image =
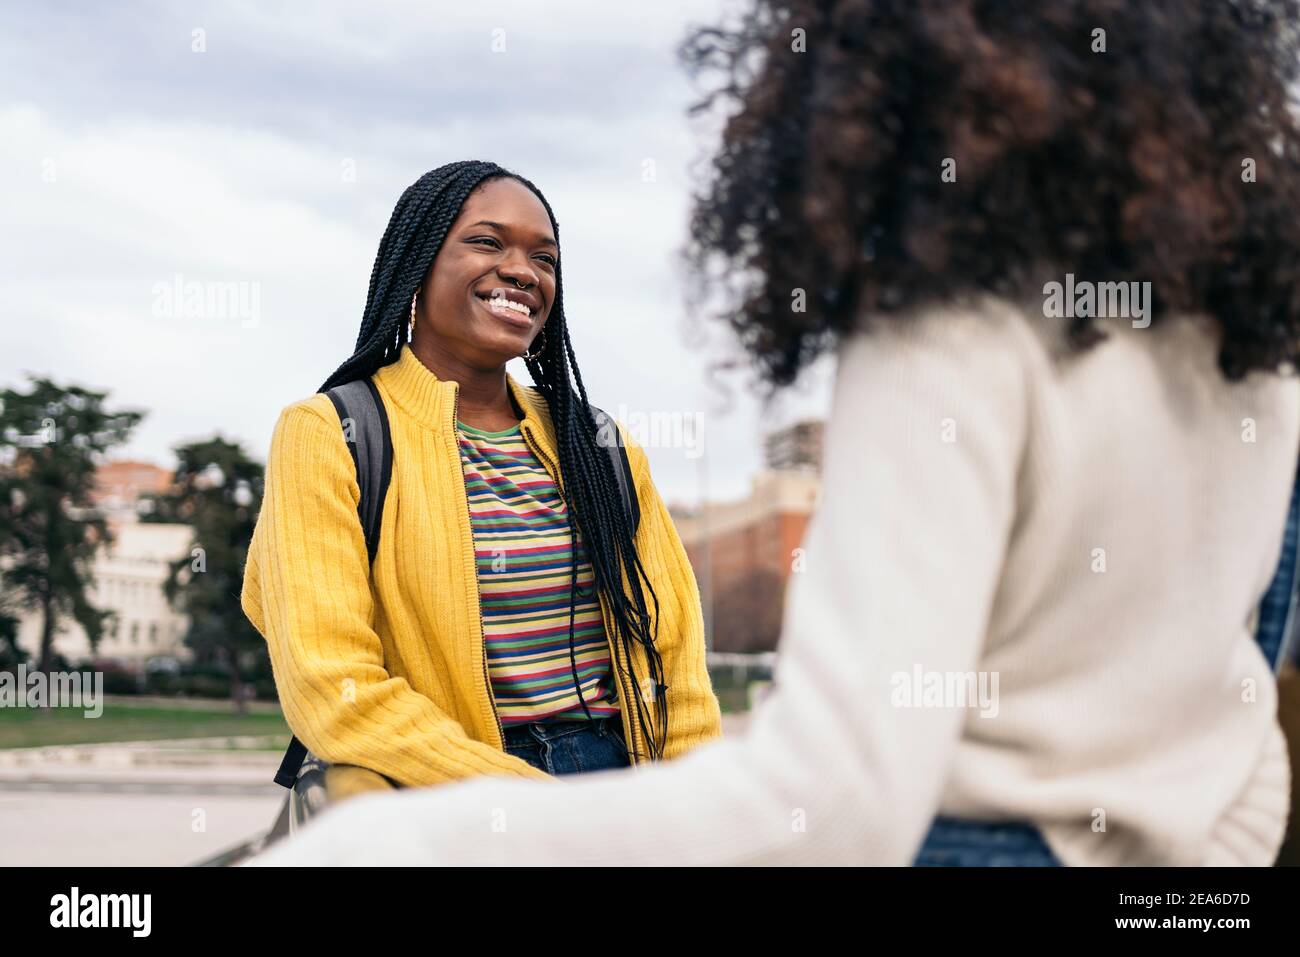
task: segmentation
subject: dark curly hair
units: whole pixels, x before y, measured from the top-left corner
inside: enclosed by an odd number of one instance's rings
[[[1300,140],[1288,90],[1300,66],[1296,0],[1052,0],[1038,4],[992,0],[757,0],[735,25],[696,29],[678,53],[694,77],[722,76],[693,110],[728,109],[707,184],[695,199],[686,257],[694,298],[717,302],[770,387],[784,385],[867,315],[874,321],[962,293],[989,292],[1019,298],[1041,294],[1044,269],[1066,270],[1100,281],[1150,281],[1153,320],[1182,313],[1210,314],[1221,329],[1219,368],[1230,379],[1295,363],[1300,342]],[[1069,334],[1078,348],[1102,338],[1094,319],[1074,319]],[[946,159],[955,160],[955,183],[940,176]],[[796,289],[806,293],[806,312],[791,308]]]

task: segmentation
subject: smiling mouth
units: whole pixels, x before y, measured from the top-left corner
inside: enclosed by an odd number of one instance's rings
[[[517,325],[530,326],[533,315],[533,311],[528,305],[510,300],[502,296],[492,296],[484,294],[475,295],[493,315]]]

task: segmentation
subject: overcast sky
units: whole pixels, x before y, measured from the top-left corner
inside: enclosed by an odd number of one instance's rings
[[[648,448],[656,481],[669,501],[696,502],[704,477],[712,500],[743,495],[760,461],[760,439],[767,425],[825,411],[827,367],[765,413],[741,376],[726,377],[727,393],[710,384],[709,364],[735,353],[726,331],[686,314],[676,254],[684,240],[689,194],[708,146],[706,129],[685,116],[694,94],[674,55],[686,28],[731,7],[717,0],[639,4],[502,2],[486,3],[161,3],[7,6],[0,11],[0,271],[0,385],[18,386],[27,371],[112,392],[110,404],[145,409],[149,415],[121,454],[171,465],[173,445],[219,432],[264,459],[278,410],[313,391],[353,349],[377,245],[399,194],[423,173],[453,159],[489,159],[522,173],[544,190],[561,225],[567,314],[591,400],[615,413],[701,416],[704,426],[704,463],[667,432]],[[158,309],[158,288],[180,282],[237,283],[257,303],[256,315],[186,317]],[[529,382],[521,362],[510,371]]]

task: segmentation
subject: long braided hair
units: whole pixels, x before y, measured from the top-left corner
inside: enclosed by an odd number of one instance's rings
[[[624,652],[615,658],[615,667],[628,677],[636,692],[620,706],[634,705],[636,720],[653,760],[663,756],[668,717],[662,659],[655,645],[659,614],[659,602],[635,548],[632,529],[607,450],[600,441],[569,334],[563,304],[561,265],[556,263],[554,300],[546,323],[543,347],[526,364],[537,389],[547,403],[555,431],[561,477],[560,492],[568,510],[571,547],[569,654],[574,682],[584,713],[591,718],[577,673],[574,629],[578,562],[575,533],[581,537],[593,568],[596,585],[613,619],[604,623]],[[558,245],[560,231],[551,207],[539,189],[528,180],[489,161],[457,161],[425,173],[401,194],[382,238],[373,267],[359,334],[352,355],[319,387],[321,392],[343,383],[364,379],[397,360],[409,334],[407,319],[410,301],[429,271],[465,200],[478,185],[490,179],[511,178],[528,188],[544,205]],[[646,679],[653,692],[654,720],[651,724],[646,707],[648,695],[637,676],[632,655],[634,643],[643,647],[650,672]],[[647,605],[647,591],[654,608],[652,630]]]

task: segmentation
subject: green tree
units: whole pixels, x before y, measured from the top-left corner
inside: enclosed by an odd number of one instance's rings
[[[26,663],[28,656],[18,643],[18,618],[6,612],[0,607],[0,670]]]
[[[190,619],[185,643],[195,651],[197,662],[219,665],[230,673],[232,697],[236,711],[245,711],[243,673],[266,663],[266,644],[244,615],[240,603],[243,571],[264,489],[264,466],[248,457],[242,447],[219,436],[175,448],[179,463],[170,493],[151,497],[153,508],[145,521],[185,523],[195,529],[191,554],[172,563],[163,590],[172,606]]]
[[[87,596],[95,551],[112,541],[106,524],[93,505],[94,474],[109,450],[125,442],[144,415],[138,411],[105,409],[106,394],[75,387],[64,387],[42,377],[29,376],[30,391],[0,389],[0,583],[10,608],[40,611],[42,625],[38,667],[45,672],[51,668],[54,641],[61,619],[72,618],[85,630],[93,651],[97,647],[109,614],[94,606]]]

